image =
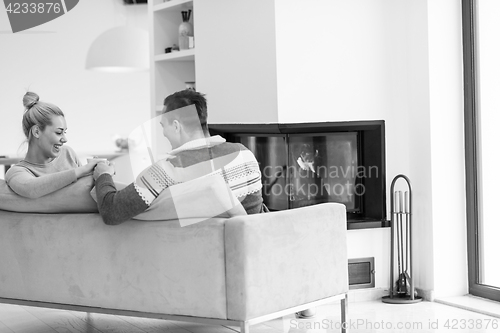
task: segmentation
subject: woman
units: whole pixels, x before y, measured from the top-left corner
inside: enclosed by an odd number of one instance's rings
[[[28,142],[28,150],[24,159],[9,169],[5,176],[5,180],[12,190],[23,197],[38,198],[58,190],[76,181],[92,172],[97,162],[92,162],[82,166],[73,150],[63,144],[67,143],[66,134],[66,122],[63,112],[55,105],[39,101],[39,96],[32,92],[27,92],[23,98],[25,109],[22,122],[23,130]]]

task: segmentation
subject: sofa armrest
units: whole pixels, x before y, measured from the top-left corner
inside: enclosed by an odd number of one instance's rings
[[[332,203],[318,205],[271,213],[234,217],[227,221],[225,227],[226,277],[228,319],[239,320],[246,320],[306,303],[348,292],[346,229],[346,210],[344,205]]]

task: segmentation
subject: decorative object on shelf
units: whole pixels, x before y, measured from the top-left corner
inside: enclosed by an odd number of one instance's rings
[[[410,181],[407,176],[400,174],[393,179],[390,192],[391,196],[391,256],[390,279],[390,291],[389,295],[382,298],[382,302],[394,304],[403,304],[416,303],[422,301],[422,297],[416,295],[414,282],[412,279],[414,275],[412,263],[413,246],[412,233],[413,224],[412,223],[412,191]],[[402,179],[406,182],[407,191],[395,191],[395,185],[398,179]],[[397,274],[394,273],[396,259],[397,261]],[[396,282],[393,281],[396,274]]]
[[[191,17],[191,10],[187,10],[189,11],[182,11],[181,13],[183,22],[180,24],[178,32],[179,42],[179,48],[180,50],[184,50],[189,49],[189,37],[193,37],[193,27],[191,23],[189,22]]]
[[[114,135],[112,139],[118,148],[120,152],[128,150],[129,146],[129,144],[127,138],[122,138],[118,134]]]
[[[196,87],[195,82],[185,82],[185,87],[186,89],[196,91]]]
[[[174,44],[170,47],[165,48],[165,53],[169,53],[179,51],[179,46],[178,48],[177,44]]]

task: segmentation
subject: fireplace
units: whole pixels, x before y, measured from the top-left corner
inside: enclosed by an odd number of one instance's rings
[[[385,146],[384,121],[356,121],[354,122],[338,122],[270,124],[210,124],[209,128],[212,135],[222,135],[227,141],[241,143],[253,152],[259,162],[262,175],[264,201],[271,211],[288,209],[328,202],[338,202],[346,205],[348,229],[387,227],[385,189]]]

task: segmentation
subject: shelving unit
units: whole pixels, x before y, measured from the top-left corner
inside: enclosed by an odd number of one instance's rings
[[[201,92],[208,97],[210,123],[255,122],[277,122],[278,118],[277,106],[280,93],[278,87],[277,54],[277,25],[274,1],[183,0],[151,0],[147,3],[149,7],[151,42],[151,114],[156,115],[161,108],[164,98],[173,92],[185,89],[185,82],[195,82],[197,91]],[[164,49],[178,43],[178,30],[182,20],[181,11],[192,9],[191,21],[194,29],[195,49],[166,54]]]
[[[180,90],[185,89],[186,82],[196,82],[195,69],[196,48],[165,53],[165,49],[173,46],[173,44],[179,45],[178,36],[179,25],[182,23],[182,11],[192,10],[190,23],[194,25],[194,0],[172,0],[168,1],[158,0],[151,0],[148,4],[149,25],[150,37],[150,72],[151,108],[150,113],[152,120],[145,130],[151,134],[151,148],[155,159],[160,158],[170,148],[167,142],[163,136],[163,132],[157,119],[152,119],[161,114],[163,107],[163,101],[166,96]]]
[[[193,0],[174,0],[166,1],[160,0],[156,0],[154,1],[153,2],[154,8],[152,9],[156,12],[165,11],[175,11],[188,9],[192,9],[193,5],[192,4]]]
[[[165,49],[172,46],[174,44],[179,45],[178,40],[178,29],[182,21],[181,11],[192,10],[192,14],[190,22],[194,25],[194,4],[193,0],[172,0],[168,1],[158,0],[149,1],[151,55],[151,116],[153,117],[159,114],[163,105],[163,100],[167,95],[185,88],[185,82],[196,82],[195,68],[196,48],[165,53]]]

